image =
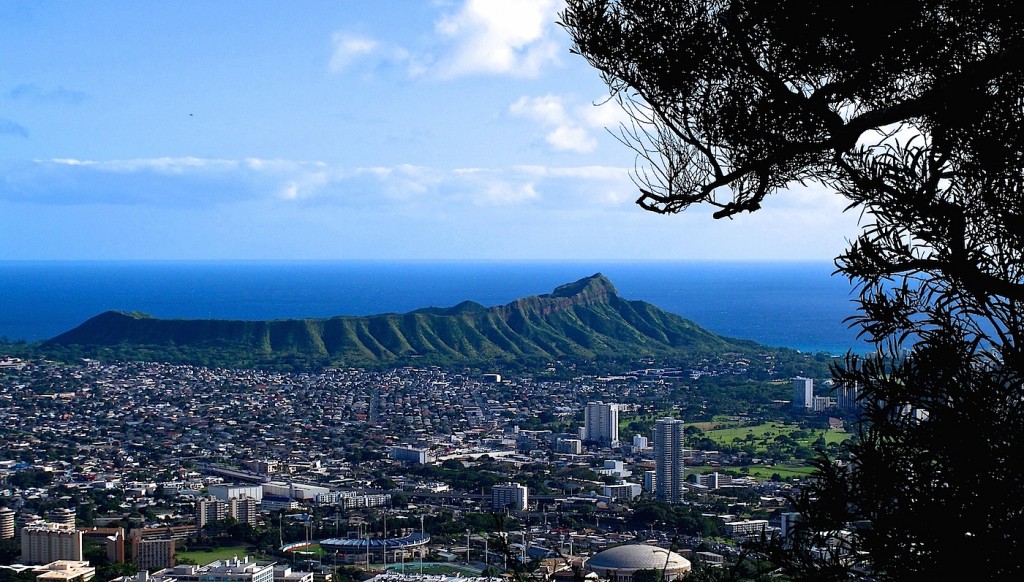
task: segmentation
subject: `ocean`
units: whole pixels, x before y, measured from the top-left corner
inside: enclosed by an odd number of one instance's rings
[[[160,318],[275,319],[404,312],[423,307],[448,307],[467,299],[492,307],[524,296],[547,293],[560,285],[600,272],[609,278],[623,298],[647,301],[720,334],[803,351],[837,354],[868,349],[842,320],[855,312],[848,281],[833,275],[830,262],[640,262],[636,261],[436,262],[34,262],[0,261],[0,337],[35,341],[53,337],[106,310],[140,311]]]

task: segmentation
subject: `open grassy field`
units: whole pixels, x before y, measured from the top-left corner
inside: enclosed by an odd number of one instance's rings
[[[763,465],[750,465],[746,467],[747,471],[745,474],[749,475],[763,481],[771,479],[772,475],[777,473],[782,479],[797,478],[804,478],[809,476],[815,471],[812,467],[805,465],[780,464],[771,466]]]
[[[236,556],[242,558],[250,553],[250,546],[241,545],[239,546],[221,547],[210,550],[203,550],[180,552],[176,552],[175,556],[180,562],[183,558],[194,561],[196,564],[203,565],[208,564],[214,561],[231,559]]]
[[[809,446],[821,436],[824,436],[826,444],[841,442],[851,437],[849,433],[831,430],[802,428],[790,423],[768,422],[754,425],[735,426],[705,430],[704,435],[718,443],[730,445],[737,444],[736,438],[743,442],[749,442],[757,447],[759,445],[766,446],[775,438],[780,435],[786,435],[800,443]],[[792,435],[798,432],[806,433],[802,438],[796,438]]]

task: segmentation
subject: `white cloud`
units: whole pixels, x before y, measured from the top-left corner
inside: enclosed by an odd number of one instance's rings
[[[430,168],[408,164],[401,164],[393,167],[382,167],[360,168],[354,172],[358,175],[370,175],[377,179],[378,194],[382,197],[393,202],[399,201],[404,203],[408,203],[417,197],[421,199],[432,192],[437,191],[439,185],[443,184],[445,180],[438,172]]]
[[[319,161],[300,161],[277,159],[246,158],[243,162],[246,167],[255,171],[278,172],[283,172],[294,171],[300,168],[328,168],[326,163]]]
[[[525,256],[558,248],[572,256],[674,258],[785,258],[833,256],[857,230],[855,215],[838,211],[845,200],[819,187],[797,188],[771,196],[761,211],[726,221],[711,221],[709,208],[696,208],[677,216],[659,216],[639,210],[631,202],[637,194],[625,167],[595,166],[548,166],[472,167],[443,169],[406,164],[355,168],[320,162],[273,159],[158,158],[121,161],[74,159],[28,162],[0,161],[0,207],[43,216],[93,216],[180,217],[182,227],[165,225],[160,228],[176,234],[195,228],[186,238],[205,236],[210,245],[234,245],[240,228],[264,244],[268,229],[253,225],[279,225],[275,234],[283,244],[329,233],[351,245],[385,241],[397,256],[441,256],[453,251],[479,257]],[[216,224],[219,234],[195,225]],[[161,249],[158,232],[148,243]],[[455,242],[444,248],[434,243],[450,239]],[[295,244],[298,258],[305,246]]]
[[[106,204],[169,207],[234,204],[247,200],[307,205],[430,213],[445,212],[459,214],[476,207],[536,206],[551,209],[561,207],[618,207],[635,197],[626,168],[595,166],[565,167],[526,166],[442,169],[406,164],[358,168],[336,166],[319,161],[249,158],[240,159],[168,158],[99,161],[78,159],[60,159],[0,165],[6,181],[0,188],[0,201],[21,201],[57,205]]]
[[[549,94],[541,97],[522,97],[510,106],[510,112],[515,115],[532,119],[540,123],[547,130],[545,141],[556,151],[569,151],[579,153],[588,153],[597,148],[597,141],[582,122],[589,122],[584,110],[574,111],[574,115],[570,115],[565,106],[563,97]]]
[[[555,149],[561,151],[573,151],[579,153],[585,153],[593,151],[597,145],[596,141],[584,128],[568,125],[560,125],[546,135],[546,141]]]
[[[537,77],[547,65],[560,63],[560,54],[565,52],[564,39],[556,22],[558,13],[564,5],[564,0],[462,0],[440,5],[455,5],[437,20],[434,27],[436,38],[428,45],[410,49],[395,43],[380,40],[381,35],[372,36],[344,31],[335,32],[330,39],[332,51],[328,66],[331,72],[338,73],[360,66],[404,65],[409,76],[415,77],[430,73],[442,78],[450,78],[481,74]]]
[[[0,188],[0,199],[27,200],[50,204],[93,204],[175,206],[190,205],[203,206],[246,199],[268,199],[276,197],[295,200],[314,198],[344,177],[338,171],[320,162],[249,158],[241,160],[188,157],[163,157],[157,158],[100,161],[69,158],[34,161],[0,167],[8,176],[6,188]]]
[[[424,70],[424,65],[413,60],[409,52],[400,46],[391,43],[383,42],[367,36],[342,32],[335,32],[331,37],[332,52],[328,66],[331,73],[340,73],[354,67],[358,64],[373,66],[384,64],[400,65],[405,64],[408,68],[410,75],[416,75]]]
[[[329,64],[330,70],[336,73],[346,69],[350,64],[375,52],[380,46],[379,42],[370,38],[352,35],[340,32],[336,32],[332,37],[331,42],[333,49]]]
[[[507,74],[526,77],[536,76],[545,65],[557,62],[561,44],[555,40],[556,16],[562,5],[561,0],[466,0],[459,10],[442,18],[436,25],[436,32],[453,42],[453,52],[440,60],[441,75],[451,77],[472,74]]]
[[[474,199],[474,203],[478,205],[505,205],[518,204],[538,198],[538,194],[533,183],[517,184],[513,184],[505,182],[493,182],[486,185],[482,192],[482,197]]]
[[[620,106],[618,102],[605,96],[604,98],[597,100],[593,103],[578,109],[580,116],[585,122],[589,126],[597,128],[612,128],[617,127],[629,121],[629,117],[626,111]]]
[[[516,166],[516,170],[536,175],[575,179],[592,180],[622,181],[630,182],[628,170],[622,167],[603,166],[552,167],[532,165]]]
[[[510,106],[510,110],[513,114],[529,116],[545,124],[554,125],[568,123],[568,116],[563,105],[561,97],[550,94],[542,97],[522,97]]]
[[[99,161],[71,159],[53,159],[48,161],[53,164],[71,166],[87,166],[100,171],[118,173],[134,173],[146,171],[167,174],[179,174],[198,171],[218,171],[231,170],[238,167],[239,163],[234,160],[198,158],[194,157],[162,157],[158,158]]]

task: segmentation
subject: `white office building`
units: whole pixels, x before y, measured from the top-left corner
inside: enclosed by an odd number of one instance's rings
[[[638,434],[633,436],[632,444],[634,451],[641,451],[648,448],[648,438],[644,436]]]
[[[637,497],[641,494],[641,486],[637,484],[625,482],[621,482],[616,484],[607,484],[602,486],[602,494],[607,497],[613,500],[631,500]]]
[[[428,464],[434,462],[434,457],[428,449],[422,448],[402,446],[395,446],[390,449],[390,458],[404,463],[421,464]]]
[[[315,499],[317,495],[331,493],[329,488],[311,484],[291,482],[279,482],[273,481],[262,484],[262,491],[263,495],[282,497],[287,497],[294,500],[304,501],[307,500],[311,501]]]
[[[274,582],[274,562],[263,563],[251,562],[247,556],[241,559],[236,557],[230,560],[216,561],[205,566],[189,565],[180,565],[157,571],[152,575],[152,579],[172,582],[176,580],[183,582]]]
[[[599,401],[588,403],[585,410],[585,418],[584,431],[586,440],[593,441],[602,446],[613,447],[619,446],[619,409],[616,403],[604,403]]]
[[[254,499],[258,502],[262,499],[264,491],[261,485],[218,484],[212,484],[207,487],[209,495],[219,500],[227,501],[245,496]]]
[[[527,509],[528,503],[528,488],[524,485],[513,483],[506,483],[504,484],[494,485],[491,492],[492,498],[492,511],[501,511],[507,508],[517,511],[523,511]]]

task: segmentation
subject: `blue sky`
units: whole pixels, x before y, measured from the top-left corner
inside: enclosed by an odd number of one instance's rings
[[[817,188],[801,188],[771,198],[762,212],[715,222],[706,208],[664,217],[639,210],[629,172],[635,167],[633,153],[608,133],[623,119],[596,72],[569,50],[569,37],[556,23],[560,0],[413,0],[153,2],[6,0],[0,3],[0,259],[253,259],[257,260],[410,259],[832,259],[856,232],[856,215],[843,212],[843,199]]]

